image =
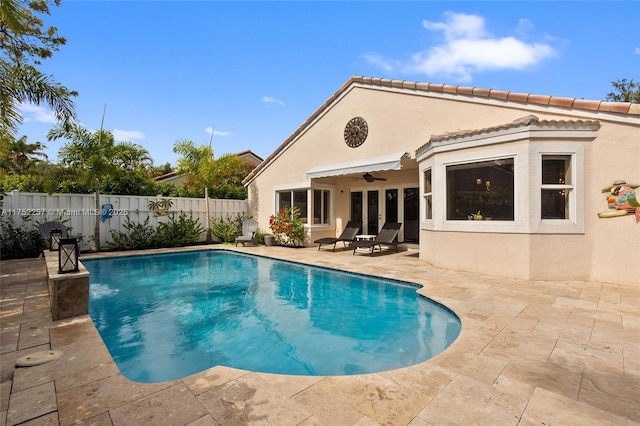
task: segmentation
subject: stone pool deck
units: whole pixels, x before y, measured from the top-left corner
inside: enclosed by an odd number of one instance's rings
[[[424,286],[420,291],[454,310],[462,320],[462,334],[443,354],[416,366],[377,374],[335,377],[309,377],[260,374],[218,366],[181,380],[155,384],[140,384],[125,379],[118,371],[89,316],[53,322],[51,318],[44,259],[0,261],[1,292],[0,389],[0,425],[231,425],[413,425],[640,425],[640,286],[584,281],[534,282],[438,269],[418,260],[416,250],[372,256],[353,256],[351,251],[260,247],[236,248],[241,251],[363,273],[413,281]],[[62,358],[39,366],[15,368],[16,360],[25,355],[50,348],[64,351]],[[209,247],[237,250],[228,246]]]

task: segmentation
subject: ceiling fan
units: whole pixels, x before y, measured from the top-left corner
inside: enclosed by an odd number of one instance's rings
[[[367,182],[381,181],[385,181],[388,179],[384,178],[375,177],[368,172],[361,176]]]

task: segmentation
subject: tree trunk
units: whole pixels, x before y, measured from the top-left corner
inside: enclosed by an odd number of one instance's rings
[[[94,236],[94,248],[97,253],[100,249],[100,215],[101,211],[100,200],[100,192],[96,188],[95,196],[96,208],[96,212],[99,213],[95,215]]]
[[[205,197],[206,225],[206,242],[211,244],[212,240],[212,236],[210,226],[210,211],[209,204],[208,189],[206,185],[205,186]]]

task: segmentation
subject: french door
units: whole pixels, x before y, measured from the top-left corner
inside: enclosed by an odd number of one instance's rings
[[[406,241],[417,242],[419,233],[418,225],[419,209],[418,188],[385,188],[377,187],[364,190],[352,190],[351,195],[351,220],[362,221],[363,225],[362,234],[377,235],[385,222],[398,222],[403,223],[399,237],[400,241]]]

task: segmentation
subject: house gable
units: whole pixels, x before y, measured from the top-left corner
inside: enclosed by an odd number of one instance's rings
[[[417,82],[358,76],[353,76],[346,82],[330,97],[270,155],[249,174],[243,183],[248,185],[283,152],[301,136],[311,126],[318,120],[336,103],[350,91],[357,87],[373,90],[387,91],[412,95],[433,97],[472,103],[489,104],[540,112],[545,112],[573,116],[579,115],[589,119],[594,119],[598,117],[624,121],[625,117],[632,116],[640,118],[640,105],[623,102],[611,102],[513,92],[462,86]]]

